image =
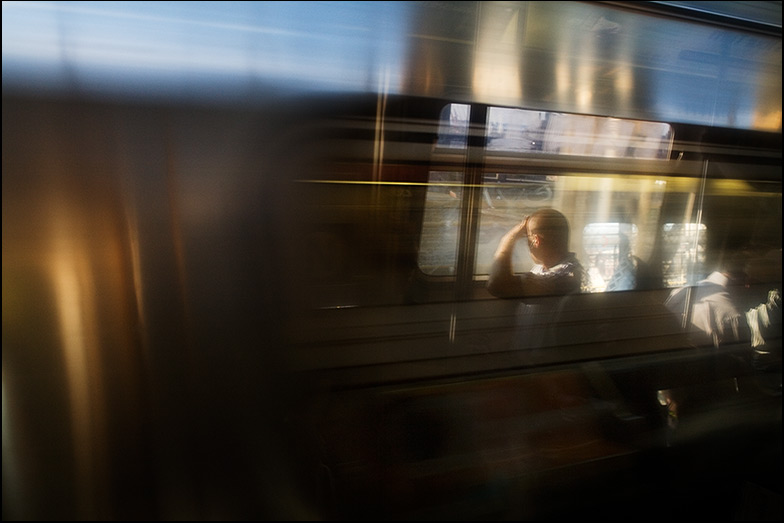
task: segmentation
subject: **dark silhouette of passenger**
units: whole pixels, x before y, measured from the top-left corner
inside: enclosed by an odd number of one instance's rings
[[[516,313],[516,325],[514,345],[515,349],[538,349],[557,345],[562,342],[561,318],[570,296],[581,292],[587,287],[585,270],[573,252],[569,252],[569,225],[565,215],[551,208],[542,208],[527,217],[503,236],[495,253],[489,276],[488,289],[492,295],[503,298],[521,298]],[[526,238],[531,256],[535,264],[529,272],[514,273],[512,261],[515,244],[522,238]],[[547,357],[547,351],[526,350],[521,356],[526,364],[537,364]]]
[[[660,283],[660,279],[654,274],[650,266],[633,253],[629,239],[627,235],[621,233],[619,244],[619,262],[615,270],[609,279],[605,290],[609,292],[616,291],[654,289],[658,287]]]
[[[764,344],[764,334],[766,329],[780,312],[781,297],[778,289],[771,290],[765,300],[761,298],[759,304],[748,310],[741,305],[739,290],[744,288],[748,278],[741,257],[735,257],[692,287],[682,287],[672,291],[665,303],[669,310],[683,319],[682,324],[689,329],[694,340],[699,345],[712,345],[717,348],[727,343],[748,342],[754,347]]]
[[[503,236],[493,258],[488,283],[488,291],[495,296],[504,298],[561,295],[581,292],[584,286],[585,271],[573,252],[569,252],[569,225],[565,215],[549,207],[535,211]],[[526,237],[531,257],[536,262],[530,271],[516,274],[513,269],[513,253],[517,240]]]
[[[755,305],[749,308],[743,295],[749,280],[746,270],[746,256],[742,254],[731,257],[695,286],[686,286],[672,290],[664,305],[679,318],[694,345],[718,348],[732,344],[747,345],[749,349],[748,358],[740,360],[741,370],[750,364],[753,369],[765,372],[772,366],[778,366],[777,384],[773,387],[781,394],[780,368],[781,356],[779,343],[777,354],[773,354],[765,340],[781,336],[781,295],[779,289],[771,289],[766,296],[758,296]],[[667,410],[667,423],[670,430],[677,427],[680,407],[684,402],[683,393],[667,389],[658,391],[659,402]]]

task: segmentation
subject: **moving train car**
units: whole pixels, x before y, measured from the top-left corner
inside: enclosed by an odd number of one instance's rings
[[[3,519],[287,519],[680,519],[688,517],[777,520],[781,518],[781,2],[198,2],[156,3],[4,2],[3,12]],[[579,294],[500,300],[486,290],[493,254],[505,232],[541,207],[559,209],[570,223],[570,245],[589,276]],[[740,313],[735,331],[708,336],[695,328],[701,285],[714,271],[730,271],[744,279],[726,290]],[[515,271],[530,271],[533,261],[523,244],[516,246]]]

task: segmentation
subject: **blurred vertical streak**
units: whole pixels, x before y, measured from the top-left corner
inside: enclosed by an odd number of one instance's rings
[[[192,517],[193,495],[188,492],[187,453],[188,414],[181,407],[188,396],[179,286],[170,227],[159,227],[169,221],[167,204],[159,205],[155,198],[168,199],[165,173],[150,167],[166,165],[152,143],[163,144],[149,128],[133,131],[150,139],[141,143],[121,134],[108,107],[52,102],[31,102],[3,97],[3,324],[4,456],[4,519],[128,519],[160,514],[164,517]],[[180,493],[166,496],[176,506],[159,508],[161,484]],[[137,144],[128,156],[147,164],[147,170],[117,153],[123,143]],[[135,178],[137,185],[128,186],[127,178]]]
[[[166,113],[140,108],[122,107],[113,118],[119,161],[118,182],[120,186],[130,261],[139,337],[138,355],[142,382],[136,384],[144,400],[142,418],[145,423],[144,437],[149,437],[143,458],[147,464],[145,485],[138,485],[152,494],[156,503],[153,513],[165,519],[195,519],[200,511],[194,469],[196,465],[195,420],[199,406],[195,404],[195,369],[186,327],[184,263],[176,193],[175,176]]]
[[[104,371],[98,362],[100,355],[98,350],[96,329],[100,326],[96,316],[95,303],[96,291],[90,264],[78,233],[80,227],[72,223],[73,219],[66,203],[59,208],[53,209],[53,224],[51,255],[51,281],[60,336],[59,342],[63,355],[69,404],[69,414],[72,424],[73,449],[77,512],[92,519],[102,512],[93,504],[100,498],[93,490],[106,483],[99,465],[106,461],[103,455],[105,442],[104,398],[100,373]]]

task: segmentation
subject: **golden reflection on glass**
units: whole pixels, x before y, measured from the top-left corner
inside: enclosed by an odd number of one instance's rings
[[[754,128],[764,130],[777,131],[781,132],[782,128],[782,80],[780,74],[768,75],[759,74],[761,80],[757,83],[758,95],[757,99],[758,103],[754,110],[753,118]],[[778,63],[781,64],[781,46],[779,45],[777,49],[778,55]]]
[[[559,56],[554,67],[555,71],[555,84],[556,98],[558,102],[562,102],[568,99],[571,92],[571,76],[569,64],[562,56]]]
[[[634,88],[634,76],[629,66],[624,64],[620,66],[615,70],[614,85],[618,98],[624,100],[624,108],[630,105],[629,101]],[[630,56],[627,60],[631,60]]]
[[[582,64],[577,69],[577,74],[576,83],[574,91],[578,112],[588,113],[592,112],[592,107],[594,83],[594,76],[592,66]]]
[[[75,487],[79,513],[89,517],[95,514],[96,488],[100,483],[97,479],[101,466],[100,459],[103,442],[100,436],[103,422],[101,405],[97,404],[103,397],[99,378],[91,373],[91,367],[98,371],[97,312],[94,299],[96,289],[86,246],[79,238],[80,231],[68,210],[61,209],[53,213],[51,218],[53,223],[50,274],[55,298],[60,338],[67,382],[75,468]]]

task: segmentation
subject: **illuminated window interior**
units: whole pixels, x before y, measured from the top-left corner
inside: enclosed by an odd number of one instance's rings
[[[668,223],[663,225],[662,230],[664,248],[663,271],[664,286],[669,287],[676,287],[686,285],[695,285],[704,275],[704,269],[706,258],[706,249],[707,233],[705,225],[696,223]]]
[[[642,199],[647,200],[646,217],[658,212],[662,187],[651,188],[651,180],[630,177],[615,181],[611,178],[575,180],[570,184],[566,178],[512,167],[504,172],[495,172],[489,168],[483,173],[474,275],[488,274],[493,254],[502,236],[526,215],[543,206],[562,206],[563,194],[584,191],[587,208],[579,210],[586,220],[579,224],[580,231],[593,213],[597,223],[589,223],[578,240],[587,270],[591,270],[594,277],[591,289],[596,292],[632,289],[633,277],[622,273],[630,256],[634,255],[637,227],[633,223],[601,222],[601,217],[610,202],[628,208],[640,208]],[[608,158],[669,159],[673,138],[672,129],[668,124],[497,107],[489,107],[487,113],[486,152],[490,154],[561,155],[578,155]],[[429,175],[418,262],[424,274],[437,276],[454,275],[456,271],[464,171],[434,168]],[[443,153],[466,154],[471,108],[468,104],[448,104],[441,111],[436,146]],[[533,263],[523,245],[515,254],[515,271],[529,270]],[[675,282],[683,277],[673,273],[668,281]],[[679,262],[668,262],[674,272]]]
[[[637,239],[637,226],[633,224],[612,222],[613,223],[590,223],[583,230],[583,246],[586,256],[582,261],[588,275],[588,283],[590,292],[633,290],[636,286],[636,266],[634,254],[634,249]]]

